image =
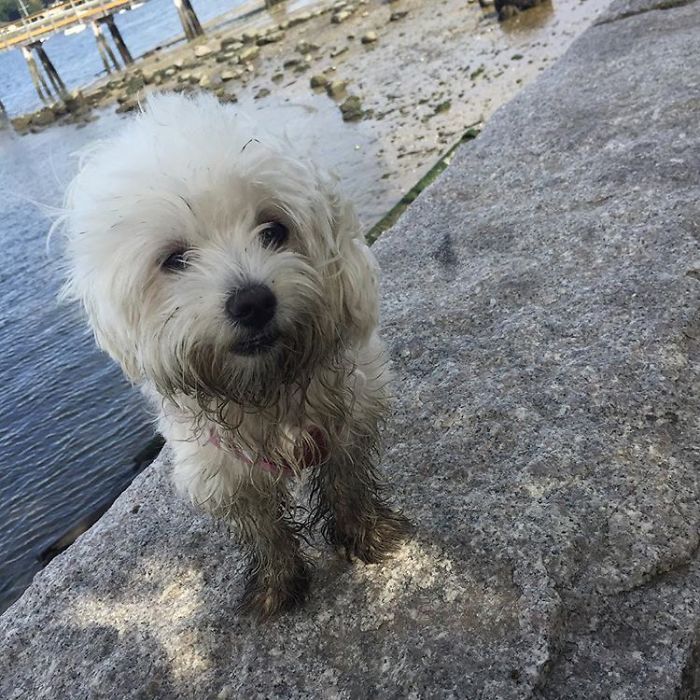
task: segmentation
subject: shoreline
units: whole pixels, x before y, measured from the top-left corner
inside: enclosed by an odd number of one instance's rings
[[[127,115],[152,91],[209,91],[279,129],[279,122],[308,132],[304,137],[319,151],[358,149],[363,158],[354,163],[369,170],[359,188],[368,200],[360,220],[368,231],[394,207],[456,143],[470,124],[482,123],[554,61],[606,6],[607,0],[583,0],[574,7],[548,2],[501,23],[492,7],[483,8],[474,0],[445,0],[429,5],[421,0],[356,0],[329,3],[280,3],[271,8],[218,17],[207,24],[208,34],[189,44],[176,37],[139,58],[129,69],[102,78],[76,93],[72,111],[46,108],[11,119],[17,133],[24,134],[68,124],[79,128],[110,110]]]

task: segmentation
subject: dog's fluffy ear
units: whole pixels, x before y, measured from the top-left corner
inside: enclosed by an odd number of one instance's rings
[[[335,272],[337,275],[335,287],[344,327],[352,339],[358,342],[366,342],[378,324],[378,267],[375,259],[366,243],[354,210],[351,204],[336,194],[333,203],[333,223],[338,262]]]
[[[60,296],[66,300],[79,302],[83,308],[98,346],[112,357],[121,367],[128,378],[135,383],[143,380],[143,374],[137,352],[137,339],[129,336],[129,329],[136,327],[123,320],[125,309],[114,308],[109,300],[112,298],[111,290],[97,289],[99,285],[117,284],[109,280],[105,282],[93,276],[82,275],[75,263]]]

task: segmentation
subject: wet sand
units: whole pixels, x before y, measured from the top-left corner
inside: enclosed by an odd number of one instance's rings
[[[505,22],[499,22],[493,10],[465,0],[401,0],[389,3],[361,0],[318,5],[283,3],[240,21],[218,27],[196,42],[158,51],[139,60],[128,72],[104,80],[83,91],[76,114],[59,117],[59,121],[79,122],[96,117],[103,108],[129,113],[153,90],[212,90],[224,100],[233,101],[276,131],[285,130],[290,138],[339,174],[344,190],[356,201],[362,222],[369,229],[460,139],[466,129],[484,123],[492,113],[553,62],[608,4],[608,0],[546,3]],[[54,123],[44,109],[44,118],[22,117],[14,120],[19,131],[33,131]]]

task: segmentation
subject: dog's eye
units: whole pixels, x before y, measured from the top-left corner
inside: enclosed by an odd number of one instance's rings
[[[188,263],[187,249],[182,248],[174,251],[165,258],[161,264],[161,268],[171,271],[179,271],[185,269]]]
[[[273,222],[266,223],[260,232],[260,236],[263,247],[276,248],[280,247],[288,240],[289,232],[285,225],[279,222],[271,221]]]

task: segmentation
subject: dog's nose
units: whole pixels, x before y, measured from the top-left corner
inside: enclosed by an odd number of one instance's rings
[[[263,284],[256,284],[235,290],[229,297],[226,303],[226,310],[229,316],[234,322],[251,329],[262,329],[274,316],[277,304],[276,297],[270,288]]]

